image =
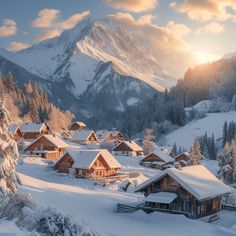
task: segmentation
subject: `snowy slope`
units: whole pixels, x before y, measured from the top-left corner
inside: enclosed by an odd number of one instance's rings
[[[189,149],[192,144],[195,137],[198,136],[204,135],[206,131],[210,136],[213,132],[216,141],[221,142],[223,125],[225,120],[229,122],[233,120],[234,121],[236,121],[236,112],[227,112],[225,113],[207,113],[207,117],[206,117],[202,119],[192,121],[184,126],[165,136],[165,142],[170,145],[177,144],[177,146],[181,146],[185,148],[185,149]]]
[[[129,76],[139,79],[149,84],[160,91],[166,88],[170,88],[176,81],[160,66],[151,52],[146,49],[141,45],[127,32],[125,28],[108,19],[94,21],[87,19],[77,25],[74,29],[66,31],[60,36],[43,42],[39,44],[10,56],[11,60],[26,68],[30,71],[46,79],[60,80],[69,74],[74,84],[78,95],[82,94],[95,75],[99,64],[103,62],[112,62],[114,70],[122,75]]]
[[[142,211],[130,214],[126,214],[116,213],[116,204],[119,203],[135,202],[143,199],[143,195],[111,190],[97,186],[87,180],[71,178],[67,176],[57,175],[55,171],[49,168],[42,159],[25,159],[24,165],[19,165],[17,169],[20,174],[23,184],[21,191],[31,193],[34,200],[40,205],[44,207],[48,205],[58,208],[62,212],[69,214],[73,216],[80,221],[83,220],[88,221],[102,236],[128,236],[132,235],[139,236],[148,235],[153,236],[157,235],[157,229],[160,235],[167,236],[185,236],[189,235],[196,236],[202,235],[213,236],[228,236],[236,234],[236,230],[230,227],[234,224],[232,220],[236,215],[233,211],[231,218],[231,225],[228,221],[227,227],[220,227],[195,220],[191,220],[181,215],[172,215],[158,212],[148,215]],[[127,158],[122,163],[136,167],[135,158]]]

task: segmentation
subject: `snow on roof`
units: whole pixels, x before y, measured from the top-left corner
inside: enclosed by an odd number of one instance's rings
[[[174,193],[168,192],[160,192],[156,193],[150,194],[145,198],[145,201],[150,202],[160,203],[169,204],[174,201],[177,197],[178,196]]]
[[[125,143],[131,150],[136,151],[143,151],[143,149],[137,144],[133,141],[124,141],[122,142],[116,146],[113,150],[115,151],[115,149],[119,147],[121,144]]]
[[[63,140],[58,137],[54,135],[43,135],[37,139],[28,146],[25,149],[25,150],[33,144],[37,142],[37,141],[43,137],[45,138],[51,143],[58,148],[67,148],[68,146],[68,144],[63,141]]]
[[[71,156],[74,161],[73,168],[79,168],[90,169],[100,154],[101,155],[102,155],[106,162],[109,166],[111,168],[121,168],[121,164],[115,159],[109,151],[105,149],[100,149],[102,150],[68,150],[68,154]]]
[[[154,149],[156,150],[152,153],[162,159],[164,162],[173,162],[174,160],[174,158],[173,158],[165,153],[166,152],[156,149]],[[149,155],[150,155],[149,153],[146,157]]]
[[[189,153],[188,152],[184,152],[179,154],[174,158],[177,158],[182,155],[187,155],[185,156],[189,157]]]
[[[20,126],[14,125],[13,124],[8,126],[9,131],[13,134],[15,134],[17,130],[19,127]]]
[[[75,131],[72,137],[72,140],[87,140],[92,133],[96,134],[93,132],[95,131],[89,130],[84,130],[80,131]]]
[[[33,123],[27,124],[29,123],[25,124],[24,124],[20,126],[20,128],[21,132],[25,133],[26,132],[40,132],[45,126],[45,124],[43,123]]]
[[[72,125],[74,124],[78,124],[80,126],[84,126],[85,128],[86,124],[85,123],[80,121],[75,121],[77,122],[73,122]]]
[[[103,130],[99,130],[95,132],[97,133],[96,134],[99,139],[105,139],[111,134],[113,133],[111,131]]]
[[[220,195],[225,194],[230,192],[230,188],[214,176],[207,168],[202,165],[197,165],[193,166],[183,167],[182,169],[170,168],[164,170],[159,172],[159,173],[143,183],[136,188],[135,191],[139,191],[166,175],[170,176],[178,182],[182,187],[193,195],[196,199],[201,200],[211,197]]]
[[[110,132],[113,134],[111,135],[115,136],[119,134],[121,134],[122,135],[120,131],[114,130]]]

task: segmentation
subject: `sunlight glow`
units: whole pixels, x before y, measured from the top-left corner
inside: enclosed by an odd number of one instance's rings
[[[194,55],[198,64],[202,64],[218,60],[222,57],[220,56],[215,54],[211,54],[206,52],[201,52],[197,51],[199,52],[194,52]]]

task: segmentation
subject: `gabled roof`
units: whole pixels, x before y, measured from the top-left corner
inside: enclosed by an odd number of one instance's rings
[[[108,138],[109,135],[112,135],[112,132],[111,131],[103,130],[99,130],[95,132],[97,133],[96,134],[99,139],[104,139]]]
[[[94,131],[90,130],[83,130],[81,131],[75,131],[71,139],[74,140],[79,140],[77,141],[82,140],[87,140],[90,136],[90,135],[94,134],[96,137],[97,139],[96,133],[95,135]]]
[[[43,135],[37,139],[28,146],[25,149],[25,150],[29,148],[29,147],[37,142],[44,137],[46,139],[52,144],[56,147],[59,148],[67,148],[68,146],[68,144],[66,143],[60,138],[54,135]]]
[[[188,152],[184,152],[179,154],[175,157],[175,159],[182,155],[184,155],[189,158],[189,153]]]
[[[113,137],[119,134],[122,135],[122,133],[120,131],[115,130],[111,131],[111,132],[113,136]]]
[[[147,155],[146,155],[144,159],[150,155],[153,154],[157,156],[162,160],[165,162],[173,162],[174,160],[174,158],[173,158],[165,153],[165,152],[158,150],[153,151],[155,152],[150,153]]]
[[[115,159],[109,151],[105,149],[100,149],[102,150],[68,150],[67,152],[71,157],[73,159],[74,163],[72,166],[74,168],[90,169],[93,165],[93,164],[99,156],[100,154],[103,157],[107,164],[110,168],[121,168],[121,164]],[[60,161],[63,157],[61,157],[56,164]],[[66,155],[65,153],[64,157]]]
[[[20,130],[22,133],[31,132],[41,132],[46,125],[45,123],[33,123],[27,124],[29,123],[25,124],[24,124],[20,126]]]
[[[82,126],[86,127],[86,124],[85,123],[80,121],[75,121],[77,122],[73,122],[72,125],[75,124],[79,124],[77,125]]]
[[[19,126],[15,125],[11,124],[13,125],[9,125],[8,128],[10,132],[14,135],[17,131],[19,128]]]
[[[193,166],[183,167],[182,169],[170,168],[161,171],[156,175],[152,177],[140,185],[136,187],[135,191],[141,191],[154,182],[160,179],[166,175],[168,175],[181,185],[184,189],[193,195],[198,201],[205,199],[225,194],[230,192],[230,188],[214,176],[207,168],[202,165],[197,165]]]
[[[124,144],[132,151],[143,151],[143,149],[137,144],[133,141],[122,141],[121,143],[116,146],[113,150],[113,151],[117,151],[116,150],[120,145]]]

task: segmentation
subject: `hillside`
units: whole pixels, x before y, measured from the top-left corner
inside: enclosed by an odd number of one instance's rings
[[[169,145],[173,145],[175,142],[177,146],[180,146],[188,150],[193,143],[195,137],[204,135],[206,131],[210,136],[213,132],[215,139],[220,145],[222,142],[222,131],[225,119],[228,122],[236,120],[236,111],[231,111],[233,112],[219,113],[207,113],[206,117],[198,120],[194,120],[184,126],[179,128],[173,132],[165,136],[163,140],[162,141]]]

